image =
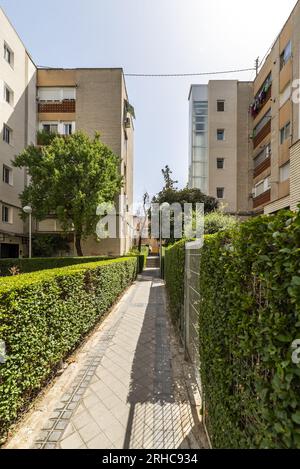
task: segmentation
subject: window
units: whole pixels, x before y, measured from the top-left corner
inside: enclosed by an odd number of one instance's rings
[[[13,181],[13,174],[12,169],[8,167],[5,165],[3,165],[3,182],[7,184],[12,185]]]
[[[72,123],[64,123],[64,127],[63,131],[64,135],[71,135],[72,133]]]
[[[225,130],[223,129],[218,129],[217,132],[217,140],[220,141],[224,141],[225,137]]]
[[[42,87],[38,89],[38,96],[40,101],[48,101],[52,102],[53,101],[74,100],[76,99],[76,88],[72,87],[66,88],[46,87]]]
[[[11,207],[5,206],[7,205],[2,205],[2,222],[5,223],[12,223],[12,211]]]
[[[271,156],[271,144],[268,144],[256,157],[254,160],[254,169],[255,169],[262,164],[265,160]]]
[[[284,67],[291,57],[292,55],[292,44],[290,40],[280,56],[280,71]]]
[[[288,122],[282,129],[281,127],[280,134],[280,143],[283,144],[288,138],[289,140],[290,134],[290,122]]]
[[[225,110],[225,101],[223,100],[217,100],[217,111],[220,112],[224,112]]]
[[[12,142],[12,131],[9,127],[4,124],[3,129],[3,141],[9,144],[13,143]]]
[[[290,177],[290,162],[287,163],[281,167],[280,168],[280,182],[282,182],[287,181]]]
[[[217,158],[217,169],[224,169],[224,158]]]
[[[9,46],[5,43],[4,44],[4,58],[13,68],[13,62],[14,56],[13,52]]]
[[[257,197],[261,195],[270,189],[270,177],[267,177],[267,178],[261,181],[257,184],[256,183],[255,190],[255,197]]]
[[[58,124],[43,124],[43,131],[47,133],[51,134],[55,133],[54,134],[58,133]]]
[[[220,199],[224,199],[224,188],[217,188],[217,198]]]
[[[13,105],[13,93],[11,89],[5,84],[4,87],[4,99],[8,104]]]

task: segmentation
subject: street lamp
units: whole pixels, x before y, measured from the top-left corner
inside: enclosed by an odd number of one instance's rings
[[[32,256],[32,207],[30,206],[26,206],[22,208],[24,212],[25,213],[29,215],[29,257],[31,260]]]

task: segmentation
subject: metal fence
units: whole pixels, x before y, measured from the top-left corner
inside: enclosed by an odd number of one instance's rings
[[[197,242],[192,242],[190,243],[186,243],[185,268],[185,295],[184,316],[183,320],[184,326],[183,328],[185,349],[194,367],[196,380],[201,393],[200,365],[199,348],[199,310],[200,294],[199,290],[200,270],[200,257],[201,243]]]

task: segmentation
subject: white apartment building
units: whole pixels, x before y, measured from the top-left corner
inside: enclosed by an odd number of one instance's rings
[[[0,129],[1,133],[0,140],[0,169],[1,173],[0,184],[0,257],[19,257],[27,254],[27,230],[19,215],[22,208],[20,204],[19,195],[23,190],[26,182],[26,176],[25,171],[11,167],[15,156],[19,153],[29,144],[35,142],[37,117],[36,108],[36,68],[25,47],[2,10],[0,8]]]

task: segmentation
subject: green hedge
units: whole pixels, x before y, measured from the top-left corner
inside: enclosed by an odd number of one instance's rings
[[[300,216],[284,212],[272,217],[264,216],[249,220],[230,232],[207,236],[201,255],[200,275],[199,334],[201,374],[206,406],[206,422],[213,446],[217,448],[300,448],[300,366],[292,362],[292,342],[300,337]],[[178,260],[175,247],[173,269]],[[170,292],[173,296],[177,286],[172,285]],[[169,269],[175,282],[177,277]],[[178,294],[178,301],[184,297]],[[178,270],[182,271],[183,262]],[[178,279],[183,275],[178,273]]]
[[[0,276],[9,276],[11,275],[9,271],[12,267],[17,267],[20,273],[28,273],[42,270],[49,269],[59,268],[71,265],[81,264],[91,262],[96,262],[107,259],[103,255],[98,257],[69,257],[47,258],[34,258],[30,259],[26,258],[22,259],[0,259]]]
[[[173,245],[165,249],[164,262],[164,276],[168,293],[170,309],[172,316],[172,318],[176,326],[179,327],[180,316],[184,302],[184,283],[185,261],[185,240],[181,240]]]
[[[4,278],[0,282],[0,338],[6,345],[7,361],[0,365],[0,433],[3,438],[10,424],[29,401],[42,386],[61,360],[69,354],[111,306],[136,277],[137,269],[137,258],[123,258],[86,264]]]

